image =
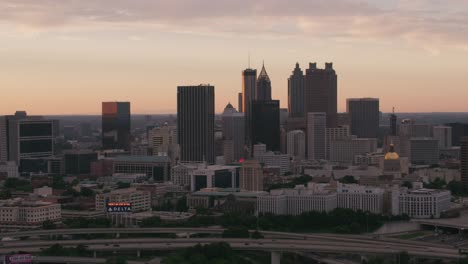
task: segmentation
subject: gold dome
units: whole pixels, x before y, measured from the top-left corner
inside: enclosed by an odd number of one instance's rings
[[[400,158],[398,154],[394,151],[394,145],[392,144],[390,144],[390,148],[388,154],[387,152],[384,158],[386,160],[398,160]]]

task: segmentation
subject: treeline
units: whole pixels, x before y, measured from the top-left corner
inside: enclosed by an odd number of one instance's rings
[[[155,217],[149,218],[142,221],[140,227],[198,227],[219,225],[226,228],[239,227],[247,229],[255,229],[273,231],[298,232],[316,232],[353,233],[361,233],[375,230],[382,226],[384,222],[399,220],[408,220],[407,216],[397,217],[393,217],[381,215],[360,211],[355,211],[348,209],[337,208],[331,212],[308,212],[298,216],[281,216],[268,214],[259,216],[235,214],[226,214],[222,216],[197,216],[184,223],[166,223]]]
[[[201,245],[199,244],[193,247],[180,251],[178,251],[164,258],[162,261],[163,264],[249,264],[254,263],[249,260],[243,258],[237,253],[233,251],[229,244],[222,242],[218,243],[214,243],[206,245]]]

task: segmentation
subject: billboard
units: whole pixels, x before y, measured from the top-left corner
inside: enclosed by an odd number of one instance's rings
[[[106,207],[108,213],[130,213],[132,212],[132,208],[131,203],[125,202],[107,202]]]
[[[17,264],[21,263],[22,264],[33,263],[33,258],[32,254],[16,254],[14,255],[6,255],[4,258],[4,263],[7,264]]]

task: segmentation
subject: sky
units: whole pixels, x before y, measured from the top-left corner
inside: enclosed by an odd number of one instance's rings
[[[263,61],[272,82],[272,98],[281,100],[281,106],[287,109],[287,80],[297,61],[304,71],[310,62],[317,62],[319,67],[324,67],[325,62],[332,62],[338,76],[338,99],[339,111],[346,111],[346,98],[365,97],[379,97],[382,111],[389,112],[394,106],[397,112],[466,112],[468,108],[468,0],[255,0],[101,0],[0,0],[0,114],[11,114],[18,110],[25,110],[30,114],[100,114],[102,101],[130,101],[133,114],[159,114],[176,112],[176,86],[183,85],[211,84],[215,86],[216,111],[221,112],[229,101],[237,108],[237,95],[242,89],[241,71],[249,66],[260,70]]]

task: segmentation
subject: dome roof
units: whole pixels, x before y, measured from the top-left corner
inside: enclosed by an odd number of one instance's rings
[[[384,158],[386,160],[399,160],[400,158],[398,154],[394,151],[394,146],[392,143],[390,146],[389,152],[387,152]]]

